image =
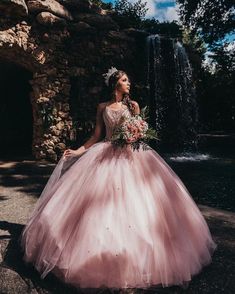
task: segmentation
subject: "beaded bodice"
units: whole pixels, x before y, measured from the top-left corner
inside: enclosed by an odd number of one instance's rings
[[[115,127],[119,122],[122,117],[130,117],[131,115],[130,111],[126,105],[122,105],[120,109],[116,110],[112,109],[108,106],[105,107],[103,113],[103,117],[105,125],[106,131],[106,133],[105,140],[109,140],[111,138],[113,131]]]

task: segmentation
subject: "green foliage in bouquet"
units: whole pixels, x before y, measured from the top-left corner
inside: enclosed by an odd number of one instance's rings
[[[152,140],[159,140],[156,131],[147,125],[149,124],[145,121],[149,118],[147,115],[149,111],[147,105],[145,107],[141,109],[140,114],[134,115],[130,118],[122,117],[113,132],[111,139],[112,144],[117,147],[122,147],[130,145],[133,150],[139,151],[140,147],[142,147],[144,151],[152,148],[146,143]]]

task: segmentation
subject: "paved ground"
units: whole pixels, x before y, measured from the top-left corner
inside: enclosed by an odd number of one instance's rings
[[[51,275],[49,275],[43,280],[41,280],[39,274],[31,267],[24,264],[22,260],[22,253],[19,246],[18,240],[23,227],[29,216],[54,166],[46,162],[22,161],[0,161],[0,294],[53,293],[53,294],[72,293],[89,293],[88,289],[82,292],[63,284]],[[219,294],[224,293],[229,294],[235,293],[235,213],[224,211],[200,205],[199,206],[208,223],[215,241],[219,246],[213,257],[213,262],[208,266],[198,275],[193,278],[187,289],[183,289],[178,287],[173,287],[155,290],[136,290],[135,293],[163,293],[176,294],[180,293],[199,294],[208,293]],[[111,293],[107,289],[101,293]]]

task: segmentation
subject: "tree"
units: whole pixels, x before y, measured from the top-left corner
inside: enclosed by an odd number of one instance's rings
[[[221,46],[214,47],[212,53],[213,51],[213,60],[216,64],[215,65],[216,71],[222,73],[222,72],[227,74],[226,75],[230,76],[235,73],[235,42],[233,43],[225,43]]]
[[[182,27],[174,21],[170,22],[159,22],[157,19],[153,18],[151,19],[146,19],[142,20],[141,27],[143,29],[152,34],[157,34],[166,36],[171,37],[177,37],[181,38],[182,36]]]
[[[225,35],[234,31],[235,23],[234,13],[235,9],[234,1],[228,0],[213,0],[215,1],[207,0],[176,0],[179,4],[180,16],[182,23],[193,31],[199,33],[203,37],[205,42],[212,46],[218,41],[223,38]]]
[[[235,125],[235,99],[233,94],[235,90],[234,87],[235,69],[234,42],[226,43],[224,37],[233,32],[235,24],[235,19],[234,15],[235,9],[234,1],[228,0],[176,0],[179,4],[180,16],[182,23],[189,33],[185,37],[186,44],[191,42],[191,47],[199,49],[198,51],[202,58],[207,50],[210,54],[211,63],[213,66],[213,71],[210,71],[211,65],[201,70],[199,68],[197,76],[197,89],[199,104],[201,111],[202,129],[210,131],[217,130],[229,131],[234,129]],[[196,41],[198,37],[199,42]],[[234,50],[227,50],[232,48]]]
[[[133,17],[137,19],[142,19],[145,17],[146,13],[149,10],[146,8],[147,2],[142,3],[142,0],[137,0],[137,1],[132,3],[127,0],[116,0],[114,5],[115,11],[122,15]]]
[[[136,0],[138,1],[132,3],[127,0],[116,0],[114,4],[114,9],[116,13],[116,15],[120,21],[118,22],[120,23],[122,27],[129,27],[131,26],[137,28],[141,28],[141,23],[145,16],[148,9],[146,8],[147,2],[142,2],[142,0]]]
[[[97,5],[103,9],[106,9],[111,10],[113,7],[112,3],[105,3],[101,0],[91,0],[91,2]]]

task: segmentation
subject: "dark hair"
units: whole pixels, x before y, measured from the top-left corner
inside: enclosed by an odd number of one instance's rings
[[[125,71],[119,70],[118,70],[111,75],[109,79],[108,88],[109,96],[113,99],[115,99],[115,94],[114,92],[118,81],[123,75],[127,75],[128,76]],[[132,101],[131,98],[130,94],[124,92],[122,102],[128,107],[132,115],[136,114],[135,113],[135,110],[134,105],[130,102]]]

